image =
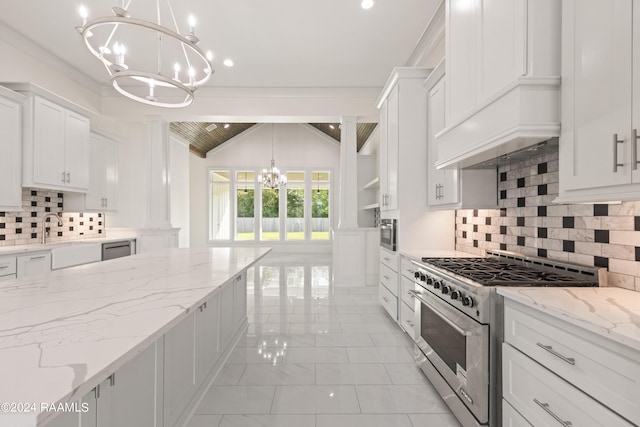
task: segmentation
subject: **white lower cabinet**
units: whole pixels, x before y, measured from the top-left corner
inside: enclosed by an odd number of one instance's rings
[[[502,427],[532,427],[531,424],[526,421],[508,402],[503,399],[502,402],[502,410],[503,418]]]
[[[503,376],[503,397],[529,424],[536,426],[572,425],[605,426],[633,426],[640,422],[640,358],[637,352],[614,341],[558,319],[533,308],[524,306],[505,298],[504,315],[505,319],[502,368]],[[521,425],[508,420],[516,417],[506,410],[503,414],[503,425]]]
[[[381,248],[380,253],[379,280],[379,286],[378,299],[393,320],[398,321],[399,308],[398,303],[398,273],[399,265],[397,253]]]
[[[220,309],[220,293],[217,294],[199,307],[195,314],[195,381],[196,385],[200,384],[207,376],[220,357],[221,350],[219,325]]]
[[[45,253],[33,253],[29,255],[19,256],[17,258],[17,278],[23,278],[44,274],[51,271],[51,255],[50,251]]]

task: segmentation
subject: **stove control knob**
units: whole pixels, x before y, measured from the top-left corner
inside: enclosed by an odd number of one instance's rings
[[[435,282],[431,279],[433,278],[428,277],[426,279],[426,283],[429,285],[431,285]]]
[[[420,276],[420,272],[416,271],[414,274],[414,276],[417,280]]]
[[[465,296],[461,299],[463,306],[473,307],[474,306],[474,302],[471,296]]]
[[[423,282],[427,281],[426,280],[426,276],[425,274],[421,274],[420,276],[420,280]]]
[[[450,287],[446,285],[442,285],[441,292],[446,295],[447,294],[449,293],[450,289]]]
[[[455,290],[453,290],[450,294],[450,296],[452,300],[456,300],[460,298],[461,295],[459,291]]]
[[[441,286],[442,282],[440,281],[434,280],[433,283],[433,285],[435,289],[439,289]]]

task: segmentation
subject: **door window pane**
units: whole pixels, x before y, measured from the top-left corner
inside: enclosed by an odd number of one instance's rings
[[[210,240],[230,240],[231,216],[230,210],[231,204],[230,189],[230,176],[229,171],[210,171],[210,194],[211,198],[210,213]]]
[[[312,174],[312,191],[311,222],[311,236],[312,240],[325,240],[329,239],[330,220],[329,215],[329,203],[330,199],[329,188],[329,171],[314,171]]]
[[[254,172],[242,171],[237,173],[236,200],[237,211],[236,226],[236,240],[255,240],[255,195],[254,180],[255,176]]]
[[[280,225],[279,202],[279,189],[277,188],[272,189],[268,188],[262,190],[262,215],[261,240],[280,240]]]
[[[305,208],[304,191],[304,172],[287,172],[287,183],[286,192],[287,196],[286,239],[289,240],[305,240],[305,223],[304,212]]]

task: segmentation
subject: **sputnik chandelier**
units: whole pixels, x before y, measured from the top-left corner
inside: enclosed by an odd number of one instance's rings
[[[263,188],[268,188],[273,189],[281,186],[285,186],[287,182],[286,175],[280,173],[279,169],[275,167],[274,152],[274,136],[273,123],[272,125],[271,133],[272,139],[272,155],[270,167],[269,169],[263,169],[261,173],[258,177],[259,184],[262,184]]]
[[[190,33],[181,36],[173,10],[168,0],[161,10],[160,0],[155,0],[154,9],[156,22],[131,17],[129,11],[132,0],[128,1],[125,5],[123,0],[121,7],[112,7],[113,15],[87,20],[88,12],[84,6],[79,7],[83,25],[75,28],[81,34],[87,48],[106,68],[112,85],[119,93],[135,101],[154,106],[170,108],[186,107],[193,102],[194,92],[211,77],[213,71],[211,52],[205,53],[197,46],[199,40],[195,33],[195,19],[192,14],[189,18]],[[175,31],[162,25],[161,15],[163,11],[171,18]]]

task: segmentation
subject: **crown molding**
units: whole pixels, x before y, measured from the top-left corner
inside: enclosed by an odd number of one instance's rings
[[[424,63],[425,60],[434,52],[436,48],[445,37],[445,7],[444,0],[441,1],[418,41],[412,53],[407,61],[406,66],[410,67],[414,67]]]

